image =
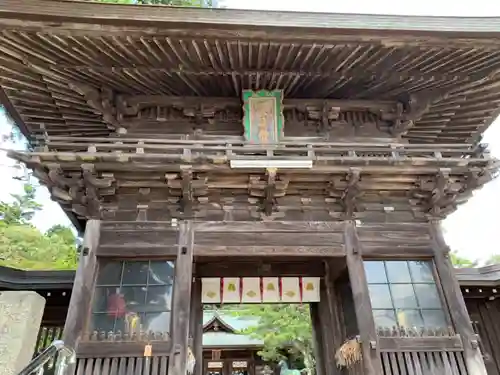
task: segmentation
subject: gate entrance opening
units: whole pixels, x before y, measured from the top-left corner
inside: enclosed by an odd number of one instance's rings
[[[340,321],[345,319],[341,311],[343,306],[339,304],[336,290],[342,289],[341,280],[348,282],[345,258],[335,258],[335,262],[326,258],[296,257],[295,259],[262,261],[248,259],[244,261],[227,259],[217,262],[196,260],[195,271],[199,291],[195,288],[202,306],[203,322],[202,327],[203,375],[271,375],[280,373],[278,362],[284,357],[287,367],[301,370],[305,373],[323,374],[326,360],[333,363],[334,348],[343,341],[345,333],[340,329]],[[280,351],[274,355],[260,355],[265,346],[263,330],[269,332],[274,329],[285,330],[288,342],[277,341],[275,345],[281,345]],[[269,333],[266,339],[273,340],[277,335]],[[291,324],[301,326],[287,327],[286,319]],[[346,301],[346,306],[352,305],[352,298]],[[192,342],[197,343],[195,334]],[[282,320],[277,316],[283,313]]]

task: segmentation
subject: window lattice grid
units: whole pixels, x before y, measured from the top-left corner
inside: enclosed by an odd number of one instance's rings
[[[170,330],[172,296],[174,280],[174,263],[170,261],[111,261],[100,264],[93,301],[91,330],[101,332],[132,336],[147,333],[156,337],[166,337]]]
[[[402,261],[390,260],[388,261],[365,261],[364,263],[374,318],[377,329],[392,329],[397,326],[407,329],[440,329],[448,327],[440,295],[435,280],[431,261]]]

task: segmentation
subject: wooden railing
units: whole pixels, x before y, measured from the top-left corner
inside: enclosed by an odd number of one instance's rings
[[[355,163],[363,159],[363,163],[392,160],[401,162],[407,160],[426,162],[431,160],[452,163],[458,163],[462,166],[472,163],[482,165],[491,160],[484,145],[475,146],[468,144],[407,144],[385,143],[346,143],[283,141],[278,144],[264,145],[256,145],[241,141],[211,140],[173,140],[106,137],[99,138],[83,137],[49,137],[44,140],[43,146],[36,148],[36,153],[42,155],[47,152],[74,153],[84,153],[95,158],[108,157],[111,152],[118,157],[126,157],[139,160],[151,159],[167,161],[193,161],[203,159],[207,161],[227,162],[231,160],[242,159],[273,159],[284,158],[298,160],[311,160],[321,162],[340,161],[346,163]]]
[[[121,340],[127,339],[129,341],[120,341],[121,350],[109,350],[108,340],[112,340],[116,343],[120,339],[117,334],[112,336],[99,334],[90,336],[98,342],[91,342],[90,347],[88,341],[79,345],[78,357],[74,374],[124,375],[129,374],[154,375],[163,375],[167,373],[169,356],[164,354],[166,350],[165,346],[171,345],[168,341],[163,343],[152,343],[157,352],[163,352],[163,355],[154,355],[150,357],[138,356],[132,356],[119,353],[125,351],[134,345],[138,348],[137,352],[141,352],[144,347],[144,343],[135,342],[131,342],[132,338],[121,338]],[[42,325],[38,335],[34,357],[38,355],[51,345],[54,340],[62,338],[63,326],[58,326]],[[44,367],[44,375],[50,375],[54,374],[57,357],[53,357]],[[157,334],[155,338],[158,339],[164,335]]]
[[[77,364],[75,374],[88,374],[111,375],[141,374],[142,375],[165,375],[168,371],[168,356],[157,356],[147,357],[139,356],[137,357],[92,358],[81,358],[77,360]]]
[[[385,375],[468,375],[463,352],[433,351],[414,351],[392,352],[381,352],[381,358],[384,374]]]

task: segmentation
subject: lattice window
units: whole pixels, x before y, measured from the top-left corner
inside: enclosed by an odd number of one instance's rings
[[[402,327],[406,329],[444,329],[448,326],[440,294],[435,281],[433,263],[429,261],[401,261],[392,260],[388,261],[365,261],[364,263],[375,323],[378,330],[396,327]]]
[[[100,264],[92,310],[91,331],[109,335],[110,331],[115,335],[122,335],[131,338],[135,335],[139,337],[146,334],[149,339],[153,338],[160,339],[166,338],[170,330],[172,297],[174,274],[174,263],[170,261],[111,261]]]

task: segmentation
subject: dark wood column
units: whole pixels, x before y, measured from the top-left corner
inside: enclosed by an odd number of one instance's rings
[[[90,220],[87,222],[77,270],[75,276],[71,297],[62,338],[67,346],[77,349],[78,342],[84,330],[90,308],[92,292],[94,288],[97,266],[96,251],[99,243],[100,231],[100,220]]]
[[[469,373],[475,375],[487,375],[486,369],[478,344],[478,339],[474,331],[458,281],[455,276],[454,269],[449,256],[449,249],[443,237],[439,221],[434,221],[430,223],[430,232],[432,237],[435,260],[435,264],[452,320],[457,333],[461,335],[463,343],[466,363]]]
[[[319,303],[311,303],[310,306],[310,311],[312,327],[313,346],[316,363],[316,375],[326,375],[326,364],[324,339],[324,333],[321,319],[319,309]]]
[[[325,261],[326,275],[321,279],[320,302],[311,304],[311,317],[313,328],[315,349],[316,365],[318,375],[336,375],[342,372],[337,368],[334,357],[335,350],[342,344],[342,332],[340,327],[338,306],[332,278],[330,272],[329,261]]]
[[[62,337],[62,339],[67,346],[74,348],[77,352],[79,341],[85,330],[85,325],[88,320],[88,315],[90,311],[91,298],[95,283],[97,268],[97,264],[96,251],[99,244],[101,222],[98,220],[90,220],[87,222],[78,265],[76,273]],[[65,373],[70,374],[74,372],[74,366],[69,366]]]
[[[346,257],[350,283],[352,292],[357,323],[362,345],[364,375],[378,375],[383,374],[382,364],[378,350],[377,337],[373,317],[367,282],[364,270],[363,262],[356,230],[356,225],[354,221],[347,221],[345,225],[344,238],[345,236]]]
[[[193,280],[191,295],[191,305],[190,328],[190,336],[192,339],[192,349],[196,359],[196,363],[194,375],[202,375],[203,371],[203,349],[202,345],[203,333],[203,306],[201,301],[202,297],[201,292],[201,278],[196,277]]]
[[[191,296],[193,263],[193,248],[194,236],[192,222],[188,220],[179,223],[178,242],[178,247],[174,285],[172,331],[172,338],[173,348],[169,363],[168,375],[186,375],[187,351],[189,343]]]

